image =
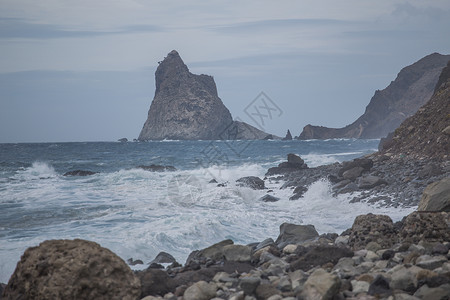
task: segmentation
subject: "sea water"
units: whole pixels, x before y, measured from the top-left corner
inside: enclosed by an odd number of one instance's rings
[[[379,140],[340,139],[321,141],[187,141],[52,143],[18,144],[0,144],[0,282],[7,282],[23,252],[28,248],[48,239],[70,239],[79,238],[94,241],[111,250],[125,260],[129,258],[140,259],[148,264],[161,250],[170,253],[183,264],[189,253],[225,239],[232,239],[235,243],[244,244],[261,241],[269,237],[276,239],[281,223],[313,224],[320,233],[334,232],[339,233],[351,226],[355,217],[369,212],[387,214],[395,221],[410,213],[415,208],[386,208],[364,203],[349,203],[354,195],[332,196],[329,182],[325,179],[313,183],[303,197],[291,202],[292,189],[280,189],[283,183],[278,180],[266,180],[267,190],[254,190],[236,185],[234,181],[243,176],[258,176],[263,179],[267,169],[285,161],[288,153],[299,154],[310,167],[348,160],[376,151]],[[175,166],[176,171],[152,172],[137,167],[150,164]],[[66,172],[79,169],[98,173],[90,176],[63,176]],[[267,193],[270,188],[272,195],[281,199],[277,202],[267,203],[257,200]]]

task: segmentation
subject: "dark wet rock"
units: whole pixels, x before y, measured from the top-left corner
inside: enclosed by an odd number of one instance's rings
[[[450,212],[450,176],[437,182],[431,184],[427,186],[423,193],[422,197],[419,203],[418,210],[421,211],[441,211]]]
[[[253,176],[246,176],[248,177],[243,177],[236,180],[239,186],[243,186],[251,188],[256,190],[265,189],[265,185],[264,180],[260,179],[259,177]]]
[[[364,170],[364,168],[358,166],[350,169],[344,172],[343,171],[342,177],[345,179],[349,179],[347,180],[353,181],[357,178],[360,177]]]
[[[228,245],[233,245],[234,243],[232,240],[229,239],[222,241],[204,249],[200,250],[193,251],[188,257],[185,265],[189,265],[191,261],[196,261],[210,259],[215,260],[213,261],[218,261],[223,259],[223,248]]]
[[[261,279],[257,277],[247,277],[240,280],[240,286],[246,295],[253,295],[256,289],[259,285],[261,281]]]
[[[207,183],[218,183],[216,179],[212,179]]]
[[[86,170],[76,170],[72,171],[69,171],[63,174],[63,176],[88,176],[93,175],[98,173],[99,172],[94,172]]]
[[[78,239],[74,240],[52,240],[43,242],[39,246],[28,248],[22,256],[4,291],[3,298],[8,299],[137,299],[141,293],[141,286],[139,280],[124,261],[109,250],[93,242]]]
[[[291,200],[296,200],[302,197],[307,191],[309,189],[303,186],[296,186],[293,192],[294,194],[288,199]]]
[[[152,165],[141,165],[137,167],[139,168],[148,171],[155,172],[172,171],[176,171],[176,168],[172,166],[167,166],[151,164]]]
[[[384,260],[388,260],[394,257],[395,253],[395,251],[390,249],[387,250],[382,253],[382,259]]]
[[[280,198],[267,194],[262,197],[258,199],[260,200],[258,201],[269,202],[276,202],[280,200]]]
[[[143,271],[137,271],[136,274],[140,280],[142,288],[140,297],[145,297],[149,295],[164,295],[174,290],[176,287],[175,283],[171,277],[165,271],[157,269],[152,269],[150,268]]]
[[[129,258],[127,261],[128,264],[132,266],[140,264],[144,264],[143,261],[139,259],[135,260],[133,258]]]
[[[275,245],[275,243],[273,239],[272,238],[268,238],[263,241],[257,244],[257,247],[256,245],[255,250],[258,250],[268,246]]]
[[[128,142],[128,139],[126,138],[122,138],[118,140],[118,141],[123,143]]]
[[[280,234],[275,242],[279,248],[282,248],[286,245],[291,244],[295,244],[303,242],[309,240],[317,238],[319,235],[314,226],[312,225],[299,225],[287,223],[280,224]]]
[[[389,282],[385,277],[381,275],[377,275],[369,287],[368,294],[371,295],[379,297],[386,297],[391,295],[392,294],[392,290],[390,288]]]
[[[397,238],[396,232],[394,228],[394,225],[390,217],[383,215],[366,214],[368,215],[361,215],[356,217],[351,229],[349,237],[349,246],[356,250],[363,249],[371,242],[377,242],[381,247],[386,249],[392,246],[396,242]]]
[[[371,189],[380,185],[387,184],[386,180],[383,179],[377,176],[369,175],[361,178],[360,179],[358,184],[358,188],[363,189]]]
[[[300,269],[300,270],[307,271],[314,267],[323,265],[327,263],[336,264],[341,258],[346,257],[352,257],[354,253],[350,249],[336,246],[323,245],[325,246],[316,246],[309,249],[305,255],[290,264],[290,269],[293,271]]]
[[[370,171],[374,164],[372,160],[373,159],[365,158],[358,158],[351,161],[347,161],[342,163],[342,167],[340,168],[338,172],[338,176],[342,177],[344,173],[345,172],[352,169],[357,168],[361,168],[363,172],[364,171]]]
[[[170,254],[166,252],[161,252],[148,264],[155,263],[159,263],[157,264],[166,263],[172,263],[176,262],[176,259]]]
[[[268,170],[266,174],[266,176],[268,176],[276,174],[281,174],[293,172],[298,170],[307,169],[309,169],[307,165],[301,157],[295,154],[291,153],[287,155],[287,162],[283,162],[278,165],[277,167],[273,167]]]

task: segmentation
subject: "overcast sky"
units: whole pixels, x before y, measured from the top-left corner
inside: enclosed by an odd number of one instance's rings
[[[0,142],[114,141],[121,137],[136,138],[145,122],[155,88],[154,75],[157,65],[171,50],[176,49],[193,73],[214,75],[220,97],[233,116],[254,125],[244,111],[260,92],[264,91],[281,110],[282,114],[265,123],[264,129],[268,132],[284,136],[288,128],[297,136],[306,124],[342,127],[352,122],[361,115],[376,90],[385,88],[402,68],[433,52],[450,54],[450,0],[422,1],[367,0],[231,1],[76,0],[0,0]]]

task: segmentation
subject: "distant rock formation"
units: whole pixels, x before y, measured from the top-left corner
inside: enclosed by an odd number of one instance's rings
[[[150,107],[147,119],[140,133],[138,140],[161,140],[165,139],[180,140],[196,140],[263,139],[267,134],[243,122],[233,121],[231,114],[218,96],[216,85],[212,76],[192,74],[182,60],[177,51],[173,50],[167,56],[159,65],[155,73],[156,85],[155,95]]]
[[[405,120],[400,127],[396,129],[391,140],[385,141],[380,152],[387,153],[394,155],[405,155],[420,158],[424,157],[440,159],[449,159],[450,137],[450,61],[446,68],[442,71],[434,94],[431,98],[424,106],[419,109],[415,115]]]
[[[315,139],[346,138],[380,138],[395,130],[406,118],[412,115],[424,104],[429,100],[433,93],[434,88],[439,79],[439,75],[450,59],[450,55],[443,55],[434,53],[425,57],[413,64],[402,69],[399,73],[397,77],[388,87],[381,91],[377,90],[366,108],[365,113],[354,122],[346,127],[340,128],[331,128],[320,126],[306,125],[298,138],[302,140]]]
[[[292,140],[292,136],[289,129],[288,128],[286,136],[281,140]]]

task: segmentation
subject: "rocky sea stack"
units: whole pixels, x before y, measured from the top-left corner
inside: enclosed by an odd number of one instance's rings
[[[261,139],[265,138],[267,134],[245,123],[233,121],[231,114],[218,96],[216,85],[212,76],[202,74],[200,75],[192,74],[184,63],[177,51],[173,50],[167,56],[159,65],[155,74],[156,86],[155,95],[149,111],[147,119],[139,135],[139,140],[161,140],[165,139],[178,140],[196,140]]]
[[[365,139],[380,138],[395,130],[405,119],[417,112],[418,109],[428,101],[433,94],[435,85],[438,81],[440,73],[450,59],[450,55],[442,55],[438,53],[434,53],[421,59],[415,63],[402,69],[395,80],[387,87],[382,91],[377,90],[366,108],[364,114],[351,124],[341,128],[331,128],[320,126],[306,125],[298,138],[303,140],[312,139],[351,138],[360,138]]]

